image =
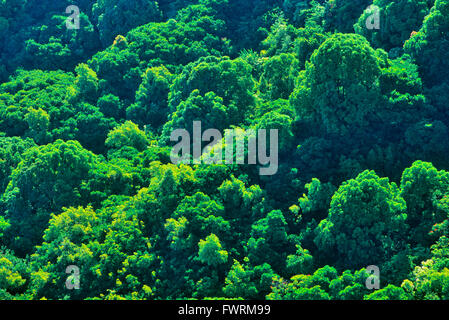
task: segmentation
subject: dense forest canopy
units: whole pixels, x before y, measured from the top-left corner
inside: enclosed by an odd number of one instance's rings
[[[449,0],[84,0],[0,0],[0,299],[334,299],[403,300],[449,299]],[[173,133],[179,129],[195,136],[195,123],[200,123],[205,137],[230,129],[246,133],[234,138],[250,142],[249,131],[277,132],[276,174],[259,174],[269,158],[258,158],[258,163],[194,162],[172,163]],[[273,142],[273,136],[263,136],[258,142]],[[229,156],[238,158],[238,150],[231,147]],[[186,147],[199,150],[192,139]],[[251,159],[250,146],[242,151]],[[224,135],[220,145],[230,145]],[[210,156],[223,150],[209,149]]]

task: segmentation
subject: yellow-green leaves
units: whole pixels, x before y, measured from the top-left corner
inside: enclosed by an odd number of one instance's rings
[[[214,266],[227,262],[228,256],[228,251],[222,250],[222,246],[219,239],[215,234],[211,234],[204,240],[200,240],[199,245],[199,250],[198,254],[201,262]]]

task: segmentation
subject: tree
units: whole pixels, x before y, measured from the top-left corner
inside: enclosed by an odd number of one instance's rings
[[[23,136],[29,126],[25,118],[30,109],[38,110],[41,109],[49,115],[49,131],[64,131],[63,127],[66,121],[74,114],[68,107],[66,97],[75,79],[71,73],[65,73],[61,71],[50,71],[34,70],[32,71],[21,71],[9,82],[0,85],[0,130],[10,136]],[[43,114],[42,120],[46,123],[45,116],[41,111],[34,115]]]
[[[11,300],[23,298],[30,298],[25,292],[27,288],[29,277],[30,270],[28,266],[25,261],[14,256],[11,252],[2,250],[0,253],[0,299],[5,300]]]
[[[108,94],[103,96],[98,99],[97,104],[98,107],[100,112],[102,113],[107,117],[115,119],[117,121],[119,121],[125,118],[125,109],[122,102],[119,97],[116,96],[112,94]]]
[[[318,247],[332,257],[332,261],[339,266],[354,268],[364,267],[368,264],[380,265],[390,257],[404,241],[406,201],[401,197],[399,188],[394,183],[390,183],[388,178],[379,178],[373,171],[364,171],[355,178],[342,184],[332,198],[328,218],[320,222],[317,228],[315,241]]]
[[[88,179],[89,172],[97,160],[95,155],[81,147],[79,143],[75,141],[66,142],[59,140],[54,143],[43,146],[30,148],[23,154],[23,159],[11,174],[11,180],[2,198],[6,211],[6,216],[12,225],[8,232],[8,242],[15,251],[19,254],[29,253],[33,245],[39,244],[42,240],[42,232],[46,228],[51,213],[58,212],[65,206],[83,203],[82,183]]]
[[[278,273],[285,271],[287,257],[288,253],[294,251],[292,247],[292,243],[289,241],[287,233],[287,224],[281,210],[276,210],[268,213],[266,217],[254,223],[251,232],[251,237],[248,241],[247,245],[247,249],[249,261],[253,266],[261,265],[266,262]]]
[[[296,253],[288,256],[286,263],[286,270],[288,274],[292,276],[300,274],[310,274],[313,270],[314,265],[313,264],[313,258],[310,254],[308,250],[300,247],[302,246],[296,245],[297,249]]]
[[[432,253],[434,253],[431,259],[425,260],[418,266],[416,266],[410,278],[412,280],[405,279],[401,286],[409,296],[416,300],[444,300],[448,298],[449,292],[449,270],[447,267],[448,256],[447,251],[448,238],[442,237],[438,243],[431,248],[433,248]]]
[[[331,281],[337,278],[338,276],[336,269],[326,265],[325,267],[318,269],[311,275],[297,275],[291,278],[291,283],[279,277],[274,279],[272,286],[272,291],[267,296],[267,300],[330,300],[331,298],[328,292]]]
[[[410,234],[410,242],[426,245],[430,245],[435,239],[429,233],[432,229],[433,225],[443,222],[447,217],[447,213],[437,209],[439,199],[446,195],[449,182],[449,174],[445,171],[439,171],[430,163],[417,161],[410,167],[405,169],[402,175],[401,182],[401,195],[405,200],[407,204],[407,224],[411,227]]]
[[[118,34],[123,34],[136,27],[152,21],[159,21],[161,18],[161,13],[158,7],[157,2],[148,0],[140,0],[131,2],[122,0],[98,0],[93,6],[92,10],[95,21],[100,34],[100,38],[103,46],[108,46]]]
[[[106,49],[94,55],[88,64],[98,75],[103,94],[113,94],[123,100],[129,100],[128,106],[134,102],[135,94],[142,81],[142,75],[148,68],[157,67],[163,65],[172,73],[178,73],[184,66],[202,57],[213,55],[218,56],[229,54],[229,41],[222,39],[223,21],[215,18],[210,10],[202,5],[198,5],[186,8],[186,12],[181,13],[174,19],[159,23],[151,22],[131,30],[126,36],[118,36],[112,45]]]
[[[126,109],[127,118],[141,125],[145,125],[149,124],[156,131],[166,122],[168,113],[168,95],[173,76],[164,66],[149,68],[144,74],[142,83],[136,93],[136,102]]]
[[[264,50],[260,52],[265,56],[270,57],[289,53],[293,54],[298,61],[298,69],[303,69],[313,53],[322,43],[326,39],[327,35],[319,22],[311,18],[306,19],[305,26],[300,28],[296,28],[280,17],[271,27],[267,37],[262,43]]]
[[[71,207],[57,215],[53,215],[49,221],[48,226],[44,232],[42,245],[38,246],[36,251],[31,257],[31,264],[35,272],[48,275],[42,279],[33,276],[31,285],[34,297],[44,297],[48,298],[61,299],[68,296],[74,299],[78,299],[88,296],[88,291],[83,294],[82,290],[66,290],[66,284],[69,274],[65,274],[67,267],[72,266],[79,268],[80,274],[79,282],[80,288],[88,286],[89,290],[94,290],[95,286],[95,276],[88,270],[94,266],[95,262],[95,255],[98,249],[97,237],[101,226],[101,216],[90,207],[86,208],[81,207],[75,208]],[[42,262],[47,260],[47,264]]]
[[[119,149],[123,147],[129,146],[134,148],[138,150],[138,151],[142,151],[149,145],[149,141],[147,137],[144,132],[139,129],[137,125],[130,121],[126,121],[125,123],[117,127],[109,133],[105,143],[110,148],[115,149]]]
[[[225,285],[223,288],[223,292],[227,297],[232,298],[255,299],[264,299],[266,295],[270,292],[272,283],[277,276],[268,264],[264,264],[259,266],[253,267],[247,266],[248,259],[244,257],[244,263],[243,265],[236,260],[226,276]]]
[[[286,154],[292,150],[295,146],[293,145],[294,141],[293,127],[294,115],[290,115],[279,113],[283,110],[275,111],[271,111],[264,114],[261,118],[256,120],[257,122],[255,126],[256,131],[261,130],[266,130],[266,132],[270,132],[270,130],[278,130],[278,139],[279,152],[282,154]],[[266,146],[269,146],[268,142]]]
[[[336,189],[332,184],[328,183],[323,183],[318,179],[314,178],[311,182],[305,185],[306,191],[307,189],[307,194],[304,194],[299,200],[299,205],[303,214],[303,218],[308,218],[309,215],[317,216],[318,220],[325,213],[327,216],[327,211],[330,205],[331,200],[334,193],[335,193]]]
[[[375,48],[382,48],[388,51],[394,48],[398,49],[402,49],[405,41],[409,39],[412,32],[418,30],[421,26],[424,18],[429,12],[432,0],[403,0],[399,1],[379,0],[374,0],[372,5],[379,11],[374,11],[371,6],[363,12],[358,21],[354,26],[355,32],[366,37]],[[367,22],[370,16],[379,13],[380,29],[367,29]]]
[[[66,5],[56,11],[49,11],[47,19],[44,20],[44,24],[37,23],[27,28],[22,31],[29,37],[24,43],[23,53],[13,60],[17,65],[25,65],[30,69],[39,68],[43,68],[47,70],[55,70],[60,69],[68,71],[74,68],[78,63],[84,61],[86,56],[90,56],[100,49],[101,45],[98,33],[92,22],[91,18],[83,12],[80,12],[79,19],[79,23],[80,29],[74,30],[68,29],[66,22],[68,16],[64,14],[66,8],[71,5],[70,1],[61,1],[60,3],[66,2]],[[36,10],[36,7],[44,6],[43,2],[29,7],[27,10]]]
[[[223,98],[223,103],[228,109],[237,111],[234,122],[241,122],[254,105],[254,96],[255,84],[254,80],[251,76],[251,69],[250,65],[240,59],[232,60],[226,57],[221,58],[213,57],[201,58],[197,61],[186,66],[181,74],[174,80],[169,97],[169,105],[171,112],[175,111],[182,101],[187,99],[194,90],[198,90],[200,95],[204,95],[209,92],[213,92],[219,97]]]
[[[407,146],[406,152],[409,154],[411,159],[419,159],[432,162],[435,166],[444,166],[446,162],[445,156],[449,150],[449,143],[445,138],[449,133],[447,126],[442,121],[436,120],[434,121],[421,121],[409,127],[405,133],[405,142]]]
[[[76,127],[73,133],[64,138],[74,139],[78,140],[84,147],[96,153],[104,153],[106,149],[105,144],[105,140],[107,139],[108,133],[112,132],[114,127],[117,127],[117,124],[113,118],[106,118],[104,114],[100,111],[98,107],[85,102],[77,103],[74,109],[75,114],[72,119],[68,120],[67,122],[72,120]]]
[[[328,0],[325,4],[325,22],[324,26],[326,31],[348,33],[354,32],[354,24],[360,16],[365,8],[366,8],[371,4],[372,0],[358,0],[350,2],[343,0]]]
[[[260,82],[261,82],[260,89],[265,95],[267,100],[288,99],[294,88],[294,82],[299,72],[299,64],[297,59],[291,54],[283,54],[270,58],[264,65],[264,70]]]
[[[428,16],[425,18],[421,28],[418,32],[411,33],[410,38],[405,44],[405,52],[411,54],[416,61],[420,68],[420,73],[427,87],[431,87],[436,85],[440,85],[449,79],[449,68],[446,67],[449,44],[448,40],[449,34],[448,26],[449,24],[449,1],[445,0],[436,0]],[[439,57],[438,62],[431,58],[435,55]]]
[[[323,124],[326,129],[332,132],[346,132],[350,126],[363,126],[367,121],[369,115],[375,113],[380,97],[379,79],[381,71],[377,54],[363,37],[352,34],[335,34],[330,37],[315,51],[305,69],[299,76],[297,86],[290,98],[290,102],[296,109],[299,117],[310,117]]]
[[[78,0],[79,16],[65,11],[75,6],[70,0],[0,0],[0,299],[125,300],[210,299],[416,300],[449,298],[449,129],[449,84],[448,61],[449,0],[135,0]],[[274,176],[260,176],[260,163],[171,164],[170,136],[175,129],[185,129],[192,134],[200,121],[203,134],[234,129],[236,142],[244,142],[243,156],[249,155],[251,132],[277,129],[279,150],[272,150],[270,168],[276,168]],[[218,135],[213,153],[217,155],[229,143]],[[381,289],[369,289],[368,281],[380,279]],[[79,18],[79,30],[65,23]],[[370,273],[372,265],[379,266],[380,275]],[[379,8],[380,30],[373,21]],[[237,157],[239,144],[233,143],[232,155]],[[79,280],[80,290],[68,289]]]
[[[75,94],[79,97],[84,101],[91,103],[96,103],[98,98],[99,82],[97,75],[87,64],[79,64],[75,69],[77,76],[75,82]]]
[[[127,298],[150,298],[154,289],[156,279],[153,272],[147,272],[157,266],[158,260],[152,253],[152,246],[140,229],[140,223],[136,216],[129,216],[123,209],[123,205],[117,206],[112,205],[98,212],[89,207],[68,208],[58,215],[53,216],[44,235],[44,242],[32,256],[32,265],[37,269],[39,273],[48,275],[42,281],[38,278],[32,278],[32,285],[35,296],[56,299],[68,298],[77,299],[100,297],[107,299],[108,291],[113,291],[119,296]],[[68,265],[79,267],[80,275],[80,286],[84,290],[74,290],[67,292],[65,285],[68,276],[65,272]]]
[[[2,195],[11,179],[11,173],[17,166],[21,161],[26,150],[36,146],[35,142],[31,138],[22,139],[18,137],[10,137],[0,136],[0,191]]]
[[[44,110],[40,109],[34,109],[30,108],[28,113],[25,116],[25,120],[27,121],[29,128],[29,136],[34,139],[35,142],[39,144],[44,144],[50,140],[50,135],[47,131],[49,126],[50,121],[50,117]]]
[[[165,227],[169,232],[167,238],[171,241],[170,246],[176,250],[183,250],[191,254],[196,253],[196,247],[201,238],[204,238],[212,234],[216,235],[223,240],[229,240],[230,226],[229,222],[223,219],[223,206],[215,201],[211,200],[208,196],[202,193],[196,193],[192,196],[188,196],[183,199],[176,209],[171,218],[167,220]]]
[[[265,36],[264,29],[269,27],[271,23],[275,20],[277,15],[281,14],[276,7],[280,8],[284,2],[280,0],[239,0],[235,1],[223,0],[202,0],[200,2],[216,11],[218,17],[225,21],[225,26],[226,36],[231,39],[237,50],[244,48],[255,48]],[[248,35],[242,38],[242,34]]]
[[[237,125],[242,119],[240,112],[236,106],[232,105],[225,106],[223,99],[213,92],[209,92],[202,96],[197,88],[190,95],[186,100],[181,102],[177,107],[177,110],[171,114],[170,118],[164,125],[162,133],[164,137],[169,137],[174,130],[179,129],[186,129],[192,136],[193,132],[193,125],[194,121],[200,121],[202,131],[209,129],[216,129],[223,133],[225,129],[229,129],[231,125]]]
[[[66,25],[67,17],[66,8],[74,3],[67,0],[57,1],[42,1],[30,0],[26,1],[18,0],[4,0],[0,5],[0,28],[2,32],[0,39],[0,59],[5,73],[1,76],[6,80],[8,76],[13,74],[17,68],[33,69],[60,70],[70,71],[78,64],[96,52],[101,46],[98,33],[91,19],[91,7],[94,1],[88,0],[81,0],[76,3],[80,10],[79,21],[80,19],[79,29],[68,29]]]
[[[251,280],[253,273],[246,268],[236,260],[234,260],[234,263],[229,272],[227,276],[225,281],[226,285],[223,289],[224,294],[229,297],[233,297],[235,298],[239,297],[244,298],[253,298],[257,296],[258,292],[255,284],[251,282]]]
[[[329,286],[330,293],[333,299],[340,300],[360,300],[364,298],[364,296],[370,292],[367,287],[366,282],[369,275],[364,268],[353,272],[346,270],[338,277],[332,280]]]
[[[410,296],[407,294],[403,288],[394,286],[390,284],[384,288],[376,291],[368,295],[363,299],[367,300],[409,300]]]
[[[201,240],[198,244],[199,249],[198,254],[201,262],[212,266],[216,266],[220,264],[226,263],[228,259],[228,251],[222,250],[222,246],[217,236],[211,233],[205,240]]]

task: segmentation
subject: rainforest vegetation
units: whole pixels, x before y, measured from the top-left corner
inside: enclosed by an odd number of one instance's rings
[[[410,300],[449,299],[449,0],[17,0],[0,0],[0,299],[163,299]],[[260,165],[202,164],[174,164],[171,160],[171,131],[181,128],[191,131],[193,121],[201,121],[203,129],[277,129],[279,133],[279,167],[275,175],[259,175]],[[79,8],[79,28],[69,28],[70,5]],[[368,267],[376,266],[380,273],[373,279]],[[374,288],[367,285],[371,280],[380,284]]]

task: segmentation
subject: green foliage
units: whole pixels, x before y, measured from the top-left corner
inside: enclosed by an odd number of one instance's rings
[[[45,72],[40,70],[28,71],[20,71],[13,80],[0,86],[0,129],[9,136],[31,136],[36,143],[43,144],[55,141],[59,139],[70,140],[76,139],[85,147],[96,152],[104,152],[104,142],[108,131],[114,127],[115,123],[114,119],[108,118],[100,111],[98,107],[91,104],[96,102],[97,78],[94,72],[82,63],[76,69],[78,74],[76,78],[70,73],[55,71]]]
[[[0,65],[4,66],[1,79],[6,81],[8,74],[13,74],[16,69],[20,67],[29,69],[40,68],[48,70],[72,70],[77,64],[93,54],[101,48],[98,33],[92,22],[90,11],[93,0],[86,0],[78,1],[77,4],[80,8],[80,29],[76,30],[67,29],[66,22],[68,16],[65,12],[66,8],[74,3],[65,0],[61,1],[13,0],[5,0],[0,3],[0,23],[2,31],[0,37]]]
[[[414,163],[411,167],[404,170],[401,181],[401,196],[407,201],[407,220],[408,224],[413,230],[410,241],[429,245],[434,239],[428,234],[431,230],[433,225],[443,222],[447,217],[447,213],[443,210],[438,210],[438,200],[447,195],[449,180],[448,172],[443,171],[439,171],[430,163],[418,161]]]
[[[49,134],[47,131],[50,121],[50,116],[44,110],[40,109],[37,110],[30,108],[28,113],[24,115],[25,120],[28,124],[30,137],[34,139],[38,144],[45,144],[49,139]]]
[[[235,106],[225,106],[222,98],[211,91],[202,96],[201,97],[199,89],[195,89],[185,101],[183,101],[177,106],[177,110],[171,114],[171,119],[164,124],[163,133],[166,134],[171,133],[174,129],[184,128],[188,130],[188,132],[193,133],[193,121],[201,121],[202,130],[206,130],[211,128],[215,128],[219,130],[223,130],[228,128],[232,125],[237,125],[241,117],[238,108]]]
[[[1,136],[0,139],[1,143],[0,154],[0,170],[1,192],[4,192],[8,184],[11,179],[11,173],[17,166],[21,161],[26,150],[36,145],[31,139],[23,139],[16,137],[9,137]]]
[[[30,274],[29,266],[22,260],[16,257],[10,252],[6,251],[2,251],[0,254],[0,299],[5,300],[12,300],[15,298],[25,298],[24,292],[25,292],[27,282],[29,281],[29,272]]]
[[[98,91],[99,87],[97,74],[85,64],[81,64],[76,67],[75,71],[77,75],[75,82],[75,96],[81,97],[84,101],[94,103],[98,100]]]
[[[0,90],[0,110],[1,114],[0,127],[2,131],[11,136],[22,136],[28,126],[24,116],[29,112],[29,107],[37,110],[41,109],[48,113],[50,120],[58,123],[62,127],[59,122],[68,119],[64,119],[67,113],[69,113],[65,99],[70,86],[74,81],[74,76],[60,71],[52,72],[47,72],[37,70],[28,72],[22,71],[11,81],[1,85]]]
[[[332,132],[338,131],[343,132],[350,126],[364,126],[367,121],[367,116],[376,111],[380,96],[379,85],[380,69],[377,54],[363,37],[351,34],[335,34],[327,39],[311,57],[310,63],[306,65],[305,71],[301,72],[298,78],[298,84],[290,98],[290,103],[295,107],[299,117],[309,117],[323,124],[326,129]]]
[[[296,253],[287,257],[286,266],[288,274],[292,275],[305,274],[310,274],[313,270],[314,267],[313,262],[313,258],[307,249],[303,249],[298,244]]]
[[[116,149],[120,149],[124,147],[132,147],[139,151],[143,151],[150,143],[147,137],[144,132],[139,129],[137,125],[130,121],[126,121],[125,123],[117,127],[109,133],[105,143],[109,148]]]
[[[267,60],[264,65],[261,81],[260,90],[265,93],[267,100],[288,99],[294,88],[294,82],[299,72],[298,60],[291,54],[281,54]]]
[[[150,124],[153,129],[157,130],[166,122],[168,114],[168,95],[172,78],[172,74],[164,66],[149,68],[143,76],[143,80],[136,94],[136,103],[132,105],[126,110],[127,118],[141,125],[145,125]]]
[[[98,29],[101,42],[106,46],[110,44],[117,35],[124,34],[136,27],[151,21],[158,21],[162,17],[158,7],[157,2],[148,0],[129,1],[123,0],[98,0],[93,6],[92,11],[92,15]]]
[[[349,2],[344,0],[327,0],[325,4],[325,14],[324,12],[325,21],[324,25],[325,29],[334,32],[338,32],[349,33],[354,31],[353,26],[362,13],[364,9],[368,7],[372,2],[372,0],[357,0]]]
[[[221,250],[222,246],[217,236],[212,234],[204,240],[200,240],[198,244],[199,250],[198,254],[201,262],[207,264],[211,266],[216,266],[220,264],[226,263],[228,258],[228,254],[226,250]]]
[[[263,299],[270,291],[270,287],[274,278],[277,276],[272,270],[270,266],[266,264],[252,268],[241,264],[234,259],[234,263],[226,277],[225,284],[223,291],[227,297],[250,299]]]
[[[42,232],[46,227],[51,213],[59,211],[62,207],[74,204],[82,203],[82,182],[88,178],[89,171],[96,160],[95,155],[82,148],[78,142],[74,141],[66,142],[59,140],[54,143],[39,147],[32,147],[25,152],[21,161],[11,174],[11,180],[2,198],[6,211],[6,217],[10,220],[11,228],[7,230],[14,237],[9,237],[12,248],[21,253],[29,253],[33,246],[41,242]]]
[[[169,105],[171,112],[175,111],[182,101],[187,99],[197,89],[202,96],[211,91],[223,99],[223,104],[236,113],[233,118],[241,123],[248,114],[254,104],[254,98],[253,94],[255,85],[254,80],[251,76],[251,66],[247,63],[239,59],[233,60],[226,57],[222,58],[210,57],[206,58],[200,58],[197,62],[187,65],[182,72],[174,81],[169,96]]]
[[[101,89],[106,94],[111,93],[123,99],[133,101],[137,90],[142,80],[141,75],[149,68],[164,65],[171,71],[178,71],[183,66],[204,56],[226,54],[229,50],[229,44],[220,38],[220,32],[223,26],[223,21],[216,19],[210,10],[200,5],[188,9],[198,20],[180,14],[177,20],[171,19],[166,22],[146,24],[132,30],[127,34],[126,38],[118,36],[113,44],[104,51],[96,53],[88,63],[99,76]]]
[[[273,24],[267,37],[262,43],[265,49],[261,52],[268,56],[279,55],[283,53],[293,53],[299,61],[299,65],[302,69],[313,53],[321,44],[325,40],[326,35],[323,29],[316,21],[310,20],[306,21],[306,27],[300,28],[296,28],[292,25],[287,23],[284,19],[280,18]]]
[[[412,33],[409,40],[405,44],[405,51],[410,54],[416,59],[417,63],[420,67],[420,72],[425,84],[429,87],[446,82],[449,76],[448,69],[446,66],[448,50],[449,22],[449,2],[445,0],[436,0],[434,5],[430,11],[429,15],[425,17],[424,21],[420,30],[416,33]],[[435,62],[431,57],[437,54],[440,62]]]
[[[329,207],[332,197],[335,191],[335,187],[328,183],[326,184],[321,183],[318,179],[314,178],[311,182],[305,185],[306,190],[307,189],[308,193],[303,195],[299,200],[299,205],[303,213],[307,215],[310,214],[315,214],[321,212],[325,210]]]
[[[420,300],[446,300],[448,296],[448,291],[449,269],[444,265],[447,265],[447,244],[448,242],[446,237],[442,237],[438,243],[433,248],[433,255],[431,259],[424,261],[420,265],[415,268],[412,274],[411,280],[404,280],[401,286],[413,299]]]
[[[403,288],[397,287],[393,285],[388,285],[388,286],[380,290],[375,291],[374,293],[370,294],[365,297],[366,300],[409,300],[409,297]]]
[[[412,300],[449,299],[449,113],[448,32],[449,2],[445,0],[232,0],[136,0],[82,0],[74,4],[80,8],[80,29],[67,28],[69,0],[0,0],[0,299],[115,300],[216,299]],[[256,164],[171,164],[170,136],[174,129],[185,129],[192,134],[194,121],[201,121],[202,132],[208,129],[278,130],[278,171],[271,177],[257,174],[263,159]],[[374,13],[371,4],[380,8],[380,30],[367,28],[366,22]],[[366,284],[373,279],[368,266],[379,266],[380,289],[370,290]],[[79,270],[80,289],[70,291],[66,284],[78,282],[67,272]]]
[[[197,193],[190,197],[188,196],[182,200],[174,213],[173,218],[167,219],[166,227],[169,231],[168,239],[171,241],[170,246],[177,250],[192,250],[197,245],[201,238],[208,236],[212,233],[215,237],[210,238],[211,244],[218,239],[217,234],[224,239],[228,239],[230,228],[229,222],[223,219],[224,209],[222,205],[212,200],[206,195],[202,193]]]
[[[368,263],[378,265],[392,256],[404,235],[406,203],[400,194],[400,190],[395,183],[390,183],[388,178],[379,178],[373,171],[365,171],[352,180],[345,182],[337,191],[332,198],[329,211],[329,216],[317,226],[315,240],[319,248],[345,266],[362,267]]]
[[[402,49],[405,41],[409,39],[413,31],[419,30],[422,24],[423,19],[429,12],[431,4],[429,0],[403,0],[399,1],[379,0],[374,0],[372,5],[379,8],[380,30],[373,29],[371,30],[366,27],[367,21],[371,15],[377,13],[369,8],[365,10],[354,27],[356,33],[360,34],[366,37],[374,47],[382,48],[388,51],[395,48]]]
[[[271,265],[275,271],[283,271],[285,268],[286,255],[289,251],[290,244],[289,243],[286,228],[287,224],[281,211],[277,210],[269,212],[266,217],[253,224],[251,232],[251,237],[248,242],[247,247],[248,256],[249,260],[252,265],[261,265],[265,262]]]
[[[326,267],[319,269],[312,275],[299,275],[292,277],[291,282],[286,281],[281,278],[274,279],[272,287],[272,291],[266,298],[270,300],[330,300],[330,296],[326,291],[328,292],[331,281],[337,278],[337,272],[334,268],[327,266]]]

